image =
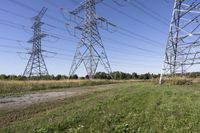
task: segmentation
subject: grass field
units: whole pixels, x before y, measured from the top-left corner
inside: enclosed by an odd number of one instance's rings
[[[0,96],[10,95],[24,93],[48,90],[60,89],[64,89],[68,88],[84,86],[90,86],[106,84],[118,83],[122,81],[102,80],[62,80],[58,81],[52,80],[47,81],[45,80],[43,81],[0,81]]]
[[[46,133],[56,132],[79,133],[90,133],[114,132],[118,133],[135,132],[175,132],[179,133],[190,132],[200,132],[200,85],[198,84],[177,86],[175,85],[165,85],[161,86],[153,83],[145,83],[139,82],[137,83],[126,83],[122,86],[112,88],[103,91],[90,93],[59,101],[47,103],[42,103],[28,107],[24,110],[17,110],[6,112],[1,112],[0,115],[1,127],[0,132],[14,132],[25,133],[29,132]]]

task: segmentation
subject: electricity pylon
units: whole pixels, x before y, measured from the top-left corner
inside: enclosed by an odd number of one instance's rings
[[[37,16],[34,17],[34,22],[32,28],[34,30],[34,34],[32,38],[27,42],[33,44],[32,49],[33,50],[29,53],[30,55],[30,57],[24,72],[23,75],[24,76],[30,77],[33,76],[39,76],[48,75],[48,73],[46,65],[42,54],[43,50],[41,48],[41,42],[42,38],[46,37],[47,35],[41,32],[41,26],[45,23],[41,22],[42,17],[43,17],[47,10],[44,6]]]
[[[99,24],[100,24],[104,23],[108,29],[108,25],[116,27],[115,26],[115,25],[109,22],[104,18],[102,17],[98,17],[96,14],[96,4],[97,4],[103,1],[104,0],[85,0],[81,5],[69,13],[72,15],[77,16],[83,10],[85,14],[84,17],[80,17],[78,18],[83,18],[83,26],[78,26],[74,28],[81,30],[81,37],[80,41],[77,46],[77,47],[72,64],[69,74],[70,76],[74,75],[75,72],[82,63],[83,63],[86,69],[88,75],[90,79],[95,75],[99,62],[103,65],[106,71],[110,74],[111,74],[111,67],[107,57],[105,49],[99,32],[98,29]]]
[[[111,72],[111,67],[107,56],[105,50],[101,37],[99,33],[98,28],[99,27],[108,31],[112,32],[111,28],[116,28],[116,25],[113,24],[106,19],[102,17],[98,17],[96,14],[96,5],[104,1],[105,0],[84,0],[79,6],[69,13],[70,13],[70,15],[74,16],[76,22],[76,18],[80,19],[81,21],[77,23],[75,22],[79,26],[74,26],[75,31],[76,30],[80,30],[81,32],[80,42],[78,43],[77,47],[71,67],[69,74],[71,76],[73,76],[80,65],[83,63],[86,69],[89,78],[93,78],[96,72],[99,63],[101,63],[104,67],[106,71],[110,74],[110,75],[112,79]],[[122,6],[129,1],[127,0],[113,0],[113,2],[114,2],[120,6]],[[84,17],[80,16],[80,15],[83,10],[84,13]],[[63,10],[63,8],[60,9]]]
[[[174,5],[172,17],[170,27],[168,38],[166,46],[164,58],[164,62],[161,75],[160,78],[160,84],[162,83],[164,75],[166,74],[170,74],[172,76],[176,76],[177,74],[182,75],[186,73],[190,67],[196,64],[200,64],[200,31],[200,18],[199,20],[200,14],[200,4],[199,0],[175,0]]]

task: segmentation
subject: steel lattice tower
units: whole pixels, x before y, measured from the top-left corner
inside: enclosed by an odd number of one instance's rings
[[[42,54],[41,43],[42,38],[43,38],[47,35],[41,32],[41,26],[45,23],[41,22],[41,18],[43,17],[47,10],[47,8],[43,7],[42,9],[36,17],[34,17],[34,22],[32,28],[34,30],[34,34],[32,38],[27,42],[33,44],[32,49],[32,50],[29,54],[31,55],[28,62],[24,72],[23,76],[31,77],[32,76],[39,76],[48,75],[48,73],[46,65]]]
[[[83,10],[85,15],[84,19],[84,23],[83,27],[78,28],[81,29],[81,38],[79,43],[78,43],[74,58],[72,64],[69,75],[72,76],[81,64],[83,62],[87,72],[89,78],[93,78],[94,74],[95,75],[99,62],[103,65],[105,69],[109,74],[111,73],[111,69],[110,64],[107,57],[104,46],[103,45],[102,40],[99,33],[98,29],[98,25],[97,21],[101,19],[100,18],[96,16],[96,4],[102,1],[103,0],[85,0],[80,6],[71,12],[70,13],[74,15],[76,15],[82,10]]]
[[[175,0],[170,28],[169,32],[168,39],[166,46],[164,59],[164,63],[161,76],[160,77],[160,84],[162,83],[163,77],[165,74],[169,74],[173,76],[178,75],[176,74],[181,74],[181,75],[186,73],[190,67],[196,64],[200,64],[200,32],[199,34],[200,28],[200,19],[199,21],[200,13],[200,4],[199,0]]]

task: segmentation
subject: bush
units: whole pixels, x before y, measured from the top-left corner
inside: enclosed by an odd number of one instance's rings
[[[76,74],[74,75],[69,77],[69,79],[78,79],[78,75]]]

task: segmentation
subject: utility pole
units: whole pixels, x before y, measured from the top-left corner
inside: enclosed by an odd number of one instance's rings
[[[43,17],[47,10],[44,6],[37,16],[34,17],[34,22],[32,27],[30,27],[34,30],[34,34],[33,37],[27,42],[33,44],[32,49],[32,51],[27,54],[30,54],[30,57],[28,61],[27,65],[23,74],[23,76],[30,77],[35,76],[39,76],[48,75],[47,67],[46,66],[42,53],[43,51],[41,47],[41,42],[42,38],[46,37],[48,35],[41,32],[41,26],[45,23],[41,22],[42,17]]]
[[[193,65],[200,64],[200,32],[199,34],[200,28],[200,4],[199,0],[175,0],[174,5],[170,27],[165,51],[164,60],[162,71],[159,82],[161,85],[165,74],[169,74],[172,76],[176,76],[177,74],[182,75],[187,73],[187,72]]]
[[[98,28],[101,25],[105,25],[107,30],[109,26],[116,27],[115,25],[109,22],[104,18],[102,17],[98,17],[96,14],[96,6],[97,4],[102,2],[104,0],[85,0],[77,8],[70,12],[71,15],[76,16],[79,18],[82,18],[83,22],[83,26],[76,26],[75,28],[80,30],[81,32],[81,36],[80,41],[77,46],[76,50],[69,74],[71,76],[73,76],[80,65],[83,63],[90,79],[92,79],[96,72],[99,63],[101,63],[109,74],[112,72],[110,64],[100,35]],[[81,11],[85,12],[83,17],[78,16]]]

